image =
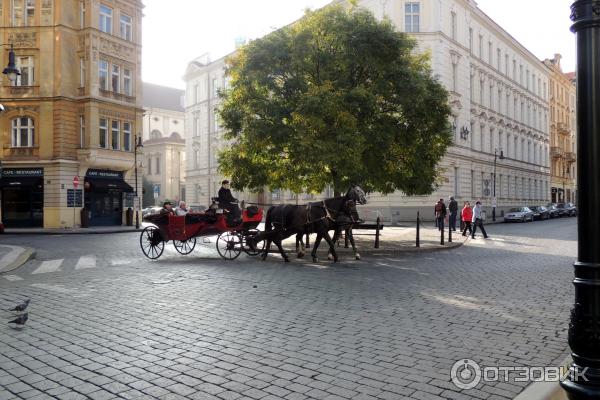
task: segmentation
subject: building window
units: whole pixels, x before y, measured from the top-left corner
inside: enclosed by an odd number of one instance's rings
[[[472,54],[473,48],[473,29],[471,28],[469,28],[469,50]]]
[[[80,127],[80,148],[85,148],[85,116],[81,115],[80,115],[79,119]]]
[[[460,179],[459,173],[459,169],[458,167],[454,167],[454,195],[458,197],[460,197],[460,187],[459,183]]]
[[[420,32],[420,3],[415,2],[405,3],[405,24],[406,32],[413,33]]]
[[[107,148],[108,137],[108,120],[103,118],[101,118],[99,124],[99,147],[102,148]]]
[[[108,62],[105,60],[100,60],[98,66],[99,64],[99,79],[100,89],[108,91],[107,90],[109,89],[108,84]]]
[[[156,157],[155,162],[155,173],[156,175],[160,175],[161,172],[160,157]]]
[[[127,151],[131,151],[131,136],[132,138],[131,131],[131,123],[129,122],[124,122],[123,125],[123,138],[124,150]]]
[[[194,153],[194,168],[197,169],[199,168],[200,162],[200,154],[199,150],[195,150]]]
[[[132,80],[132,73],[131,69],[124,68],[123,73],[123,86],[124,94],[128,96],[132,96],[133,95]]]
[[[34,26],[35,6],[35,0],[12,0],[12,25],[16,27],[23,26]]]
[[[479,35],[479,58],[482,59],[483,55],[483,36],[481,35]]]
[[[488,43],[488,61],[489,65],[493,65],[493,45],[491,41],[489,42]]]
[[[12,147],[34,147],[34,123],[32,119],[28,117],[20,117],[12,120]]]
[[[219,117],[217,112],[215,108],[212,113],[213,117],[213,122],[214,132],[218,132],[220,128],[219,125]]]
[[[452,32],[452,39],[455,40],[456,40],[457,36],[457,23],[456,14],[455,12],[451,12],[451,16]]]
[[[110,34],[112,34],[112,16],[113,12],[112,8],[100,4],[99,21],[99,29],[103,32]]]
[[[471,185],[471,197],[474,198],[476,197],[475,188],[475,175],[474,170],[471,170],[471,175],[470,179]]]
[[[457,64],[453,63],[452,64],[452,71],[453,87],[453,91],[456,92],[457,92],[458,88],[457,87],[457,78],[458,80],[457,73]]]
[[[147,160],[146,167],[147,165],[147,175],[152,175],[152,159],[150,156]]]
[[[501,72],[501,50],[499,47],[497,50],[497,68],[498,72]]]
[[[80,86],[81,88],[85,87],[85,70],[86,72],[85,60],[82,56],[80,59]]]
[[[16,63],[19,70],[20,68],[21,75],[17,76],[17,79],[14,83],[15,86],[34,86],[34,62],[33,57],[17,57]]]
[[[218,84],[218,80],[217,78],[213,78],[212,81],[212,94],[214,98],[218,97],[218,91],[219,89]]]
[[[116,65],[112,65],[112,78],[111,87],[113,92],[118,93],[120,92],[120,66]]]
[[[122,38],[128,41],[132,41],[132,19],[129,15],[121,14],[120,21],[120,32],[121,38]]]
[[[510,75],[509,74],[509,58],[508,54],[505,54],[505,71],[504,71],[506,76]]]
[[[111,148],[114,150],[119,150],[120,146],[120,125],[119,121],[112,121],[111,138]]]

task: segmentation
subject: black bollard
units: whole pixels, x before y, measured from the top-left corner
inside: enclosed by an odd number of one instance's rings
[[[379,216],[378,215],[376,222],[376,235],[374,248],[377,249],[379,248],[380,228],[381,221]]]
[[[570,400],[600,399],[600,245],[600,227],[598,223],[600,218],[600,136],[600,49],[600,0],[576,0],[571,7],[571,18],[574,23],[571,29],[577,35],[577,133],[578,235],[578,258],[574,265],[575,302],[570,317],[568,339],[572,354],[573,362],[570,366],[568,376],[561,383]]]
[[[449,230],[448,243],[452,243],[452,228],[449,223]]]
[[[441,236],[440,243],[442,245],[446,244],[444,242],[444,240],[445,240],[444,229],[440,229]]]
[[[421,213],[417,212],[417,218],[416,237],[416,247],[419,248],[420,246],[420,214]]]

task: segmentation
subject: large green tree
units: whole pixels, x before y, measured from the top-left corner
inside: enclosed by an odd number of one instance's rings
[[[331,183],[336,192],[344,191],[349,183],[359,183],[368,191],[389,193],[399,189],[408,194],[428,194],[434,190],[439,172],[437,165],[451,142],[449,119],[448,93],[432,75],[428,57],[415,51],[415,41],[403,33],[397,32],[389,21],[378,22],[369,11],[333,5],[316,11],[307,11],[303,19],[246,45],[228,60],[227,73],[230,78],[230,88],[222,92],[223,100],[219,113],[231,146],[219,155],[221,173],[232,178],[235,189],[259,190],[263,187],[318,193]]]

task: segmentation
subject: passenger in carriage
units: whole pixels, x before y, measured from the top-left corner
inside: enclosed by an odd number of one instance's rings
[[[175,214],[179,216],[183,216],[187,215],[190,211],[187,206],[184,200],[179,202],[179,208],[178,206],[175,210]]]
[[[173,210],[171,201],[169,200],[165,200],[163,203],[163,207],[160,212],[162,214],[167,214],[176,215],[175,210]]]

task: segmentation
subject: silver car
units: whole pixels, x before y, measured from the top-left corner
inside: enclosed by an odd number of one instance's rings
[[[534,220],[534,214],[532,210],[527,207],[517,207],[515,208],[511,208],[504,216],[504,222],[525,222]]]

